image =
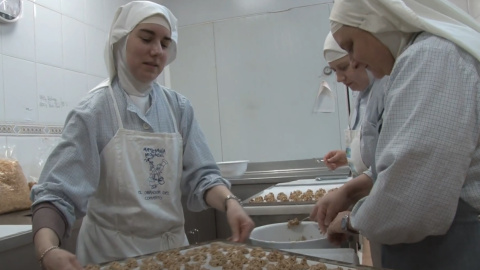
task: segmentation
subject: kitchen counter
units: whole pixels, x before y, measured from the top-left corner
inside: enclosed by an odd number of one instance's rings
[[[30,210],[20,211],[0,215],[0,265],[6,269],[26,269],[39,270],[40,266],[35,257],[33,242],[32,228],[31,221]]]
[[[270,162],[249,163],[247,171],[243,176],[229,179],[232,185],[232,192],[240,198],[245,199],[276,184],[289,182],[300,179],[314,179],[320,176],[347,176],[349,172],[348,168],[340,168],[333,172],[329,171],[323,164],[319,164],[316,159]],[[6,225],[0,228],[0,264],[7,269],[30,269],[35,270],[40,269],[35,257],[31,227],[31,219],[30,210],[0,215],[0,225]],[[191,243],[220,239],[225,239],[230,236],[230,230],[224,214],[213,209],[201,212],[192,212],[184,207],[186,233]],[[257,226],[286,220],[294,216],[303,218],[306,214],[300,214],[297,210],[291,213],[277,216],[272,215],[268,216],[259,215],[255,221]],[[74,253],[79,229],[82,221],[78,219],[73,228],[71,237],[62,243],[62,248]],[[300,212],[308,214],[312,205],[308,205]]]
[[[29,209],[24,211],[19,211],[0,215],[0,253],[4,252],[7,250],[19,247],[28,244],[32,242],[32,238],[31,213]]]

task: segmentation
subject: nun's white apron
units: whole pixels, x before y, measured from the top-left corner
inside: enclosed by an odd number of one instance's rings
[[[97,191],[89,201],[88,209],[80,230],[77,242],[77,257],[81,264],[95,263],[96,264],[188,245],[188,241],[184,231],[184,217],[181,202],[180,184],[182,169],[183,142],[178,130],[174,115],[170,106],[169,107],[175,127],[175,133],[153,133],[124,129],[112,88],[108,88],[113,99],[119,130],[101,153],[101,177]]]

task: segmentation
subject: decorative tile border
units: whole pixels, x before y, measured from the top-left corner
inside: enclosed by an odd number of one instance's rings
[[[39,124],[35,125],[6,123],[0,123],[0,135],[21,136],[34,136],[38,135],[43,136],[60,136],[63,130],[63,126],[43,125]]]

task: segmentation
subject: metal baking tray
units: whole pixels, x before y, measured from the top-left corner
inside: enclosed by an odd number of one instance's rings
[[[261,202],[252,201],[256,198],[260,197],[265,198],[266,195],[272,193],[276,199],[279,193],[284,193],[288,198],[292,192],[299,191],[303,193],[310,189],[315,194],[319,189],[323,189],[327,193],[331,190],[338,188],[343,185],[347,181],[325,182],[319,181],[315,182],[299,180],[291,182],[279,184],[272,186],[242,201],[243,206],[266,206],[289,205],[294,205],[315,204],[317,200],[314,197],[313,200],[305,201],[295,201],[291,200],[287,201],[281,201],[277,200],[273,202],[269,202],[265,201]]]
[[[304,255],[280,250],[265,248],[225,241],[220,241],[216,240],[151,254],[135,257],[120,261],[110,262],[84,269],[99,270],[116,270],[168,269],[188,270],[189,269],[281,269],[320,269],[351,270],[376,269],[368,266],[362,266],[331,260]],[[127,267],[127,263],[133,264],[134,260],[138,264],[134,267]],[[234,266],[230,265],[234,260],[237,264]],[[253,263],[259,266],[253,268]],[[298,264],[303,264],[303,267],[299,267]]]

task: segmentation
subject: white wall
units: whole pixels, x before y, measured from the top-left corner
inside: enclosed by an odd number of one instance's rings
[[[189,25],[223,20],[238,17],[242,17],[257,14],[280,12],[295,8],[325,3],[333,3],[333,0],[260,0],[231,0],[227,1],[223,0],[157,0],[156,2],[163,4],[169,8],[175,15],[179,22],[180,27]]]
[[[478,0],[448,0],[451,2],[455,4],[461,8],[469,13],[473,17],[478,21],[480,22],[480,1]]]
[[[40,154],[51,145],[55,144],[67,114],[86,92],[106,77],[106,72],[103,55],[103,51],[109,27],[118,6],[130,1],[124,0],[23,0],[24,9],[22,18],[13,24],[0,23],[0,150],[5,146],[15,147],[15,152],[27,176],[36,171],[36,164],[43,158]]]
[[[198,23],[182,26],[179,30],[179,42],[177,59],[170,67],[172,87],[190,99],[196,111],[197,118],[205,134],[213,154],[217,161],[248,159],[255,162],[316,158],[330,150],[342,147],[343,130],[347,125],[347,115],[345,87],[335,82],[334,75],[323,77],[322,71],[327,64],[324,59],[322,49],[325,37],[329,30],[329,5],[324,1],[309,1],[308,5],[290,1],[286,7],[281,0],[277,5],[262,6],[249,10],[220,10],[221,19],[212,21],[207,18],[197,18]],[[323,80],[327,80],[331,87],[336,98],[336,110],[332,113],[312,113],[319,87]]]
[[[24,13],[22,19],[12,24],[0,24],[0,149],[6,146],[15,146],[17,155],[27,175],[35,170],[36,164],[41,158],[41,153],[56,141],[67,112],[78,102],[80,96],[107,76],[103,59],[103,49],[107,31],[116,8],[129,0],[24,0]],[[215,22],[255,14],[272,13],[298,7],[330,2],[332,0],[229,0],[156,0],[170,8],[177,16],[181,27],[201,24],[205,22]],[[476,17],[480,21],[480,0],[450,0]]]

